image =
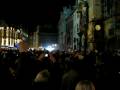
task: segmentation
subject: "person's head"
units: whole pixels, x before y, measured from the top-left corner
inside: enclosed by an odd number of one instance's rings
[[[47,82],[50,76],[50,72],[46,69],[45,69],[41,71],[36,75],[36,76],[34,80],[34,82],[37,82],[35,83],[40,82]]]
[[[95,90],[95,86],[94,85],[91,81],[87,80],[83,80],[79,82],[78,82],[76,86],[75,85],[75,90]]]

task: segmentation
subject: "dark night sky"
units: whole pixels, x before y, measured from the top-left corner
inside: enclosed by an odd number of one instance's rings
[[[23,27],[28,29],[30,33],[31,32],[34,31],[36,25],[38,24],[43,26],[47,26],[47,25],[51,26],[51,29],[46,28],[45,30],[44,28],[45,33],[46,31],[51,32],[57,32],[56,30],[56,26],[58,22],[59,18],[59,14],[62,9],[63,6],[73,5],[75,0],[38,0],[40,1],[31,0],[31,1],[29,0],[29,2],[24,0],[24,2],[22,1],[15,0],[17,1],[15,2],[2,3],[2,5],[0,7],[1,14],[0,15],[0,19],[4,20],[9,24],[13,24],[18,25],[22,24]]]

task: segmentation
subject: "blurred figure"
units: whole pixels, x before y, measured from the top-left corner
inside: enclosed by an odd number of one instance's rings
[[[39,72],[34,80],[34,82],[37,82],[35,83],[40,82],[47,82],[50,75],[50,74],[47,69],[45,69]]]
[[[21,89],[27,89],[31,87],[32,87],[32,83],[35,71],[35,66],[36,66],[35,62],[36,58],[35,58],[34,54],[33,54],[30,52],[28,52],[28,47],[27,43],[23,40],[18,44],[20,45],[19,50],[20,54],[18,60],[18,64],[16,70],[16,79],[17,87]]]
[[[75,86],[79,80],[79,75],[77,71],[76,73],[76,71],[72,69],[70,70],[64,74],[62,78],[61,89],[59,90],[74,90]]]
[[[75,88],[75,90],[95,90],[95,86],[94,85],[91,81],[85,80],[78,82]]]
[[[49,90],[48,87],[48,83],[50,75],[50,74],[47,69],[43,69],[45,70],[40,71],[36,76],[34,80],[33,86],[33,90]]]

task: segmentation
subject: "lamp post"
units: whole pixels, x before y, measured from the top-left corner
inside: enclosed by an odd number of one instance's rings
[[[94,38],[96,46],[96,48],[99,52],[103,52],[105,47],[104,48],[105,42],[104,38],[105,40],[104,35],[104,25],[102,19],[98,19],[98,21],[96,18],[94,26],[95,29],[94,32]]]

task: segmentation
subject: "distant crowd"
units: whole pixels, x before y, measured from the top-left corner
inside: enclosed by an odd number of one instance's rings
[[[33,90],[100,90],[112,88],[113,90],[117,90],[114,88],[119,88],[120,78],[120,57],[116,54],[115,54],[108,52],[99,53],[99,52],[92,51],[88,53],[84,57],[84,52],[76,51],[72,52],[58,51],[49,52],[49,51],[36,50],[32,50],[25,52],[19,52],[19,50],[0,50],[0,90],[6,90],[8,87],[10,90],[17,89],[29,89],[29,88]]]

